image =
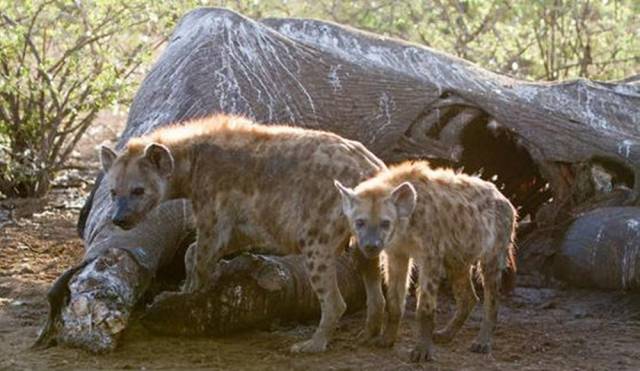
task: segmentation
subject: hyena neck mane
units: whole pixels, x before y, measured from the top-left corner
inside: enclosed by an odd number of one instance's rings
[[[130,155],[142,154],[147,146],[152,143],[162,144],[168,148],[174,160],[174,170],[170,177],[166,199],[181,198],[191,198],[193,191],[194,177],[202,176],[204,171],[208,174],[216,174],[215,179],[222,175],[227,178],[244,175],[244,169],[251,168],[251,162],[259,145],[275,137],[282,137],[301,135],[302,129],[284,126],[268,126],[254,123],[248,119],[235,116],[218,115],[161,128],[141,137],[131,139],[127,145],[127,150]]]
[[[376,176],[369,179],[361,183],[356,189],[359,194],[371,197],[385,197],[397,186],[404,182],[411,182],[414,186],[419,187],[423,190],[437,190],[455,183],[462,182],[477,182],[478,180],[471,176],[461,173],[449,168],[432,168],[427,161],[416,161],[414,162],[407,162],[397,165],[391,166],[387,169],[382,171]]]

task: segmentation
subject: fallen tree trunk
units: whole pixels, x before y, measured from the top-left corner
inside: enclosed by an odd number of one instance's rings
[[[239,113],[265,123],[283,123],[332,131],[348,138],[358,140],[387,162],[426,157],[435,163],[459,167],[494,181],[519,209],[522,218],[530,219],[527,241],[544,241],[536,244],[521,244],[522,257],[529,251],[540,252],[545,265],[557,255],[559,239],[532,238],[545,236],[550,228],[568,223],[575,215],[597,207],[599,199],[609,206],[637,204],[640,185],[640,87],[634,82],[605,83],[582,80],[551,84],[520,81],[485,71],[466,61],[426,48],[315,20],[271,19],[257,22],[223,9],[198,9],[186,15],[177,27],[165,51],[142,84],[131,107],[127,125],[119,141],[120,148],[130,137],[144,134],[160,126],[218,112]],[[78,225],[87,247],[87,259],[99,258],[113,249],[126,250],[141,269],[133,279],[120,279],[128,288],[117,294],[128,309],[110,315],[111,322],[126,324],[134,302],[148,287],[149,277],[160,273],[163,265],[182,262],[179,247],[192,236],[189,210],[181,203],[165,205],[165,212],[127,233],[114,229],[109,220],[110,198],[100,177],[82,213]],[[91,285],[74,284],[52,293],[52,311],[65,311],[66,302],[59,297],[67,292],[70,298],[83,294],[77,290]],[[91,319],[52,315],[63,319],[59,324],[60,333]],[[74,277],[100,277],[94,264],[86,264]],[[185,307],[210,303],[210,299],[183,297]],[[94,338],[86,337],[72,344],[95,350]]]
[[[143,322],[146,327],[157,333],[165,335],[204,335],[217,336],[231,334],[242,330],[263,327],[279,320],[284,322],[301,321],[318,317],[320,313],[320,305],[310,285],[302,256],[272,257],[244,254],[218,266],[220,271],[211,288],[207,292],[191,293],[171,293],[159,296],[156,300],[146,311]],[[350,256],[343,256],[338,259],[337,268],[341,293],[346,299],[348,313],[362,309],[364,302],[364,289],[358,272]]]

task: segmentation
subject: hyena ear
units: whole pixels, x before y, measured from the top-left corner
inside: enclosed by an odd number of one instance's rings
[[[100,148],[100,159],[103,170],[105,173],[108,172],[111,167],[117,156],[116,152],[107,146],[103,144]]]
[[[150,143],[145,149],[144,153],[144,157],[152,163],[156,168],[161,176],[166,177],[170,176],[173,172],[174,168],[174,160],[173,156],[170,151],[167,147],[161,144],[155,143]]]
[[[347,215],[349,215],[353,207],[354,202],[356,197],[355,193],[352,189],[345,186],[341,184],[338,180],[334,180],[334,184],[339,191],[341,195],[343,212]]]
[[[395,204],[399,218],[410,217],[414,210],[416,205],[417,199],[417,193],[413,185],[408,182],[404,182],[398,186],[393,190],[391,194],[391,198]]]

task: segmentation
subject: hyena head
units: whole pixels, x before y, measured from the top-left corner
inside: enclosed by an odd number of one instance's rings
[[[383,192],[361,192],[357,186],[355,190],[344,186],[336,179],[335,184],[341,194],[343,211],[349,221],[350,228],[357,241],[359,247],[364,256],[372,258],[378,255],[394,238],[398,230],[407,223],[415,208],[417,195],[412,183],[405,182],[396,187]]]
[[[169,178],[173,171],[174,165],[174,159],[168,148],[160,144],[153,143],[146,146],[143,153],[132,153],[128,150],[119,155],[106,146],[102,146],[100,152],[102,166],[105,173],[105,181],[112,199],[111,219],[114,224],[125,230],[131,229],[145,217],[147,213],[165,199],[167,191]]]

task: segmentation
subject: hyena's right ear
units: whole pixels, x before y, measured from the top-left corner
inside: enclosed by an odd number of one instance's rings
[[[391,193],[391,197],[397,209],[398,217],[403,218],[407,218],[411,216],[415,208],[417,201],[417,193],[413,185],[409,182],[404,182],[395,188]]]
[[[348,216],[350,214],[354,204],[356,196],[354,190],[341,184],[338,180],[334,180],[334,184],[339,191],[341,195],[342,201],[342,206],[344,214]]]
[[[167,177],[172,174],[175,166],[173,156],[168,148],[164,145],[157,143],[151,143],[145,148],[144,153],[144,157],[152,163],[161,176]]]
[[[102,145],[100,149],[100,158],[102,167],[104,172],[108,172],[116,158],[117,158],[117,155],[115,151],[105,145]]]

